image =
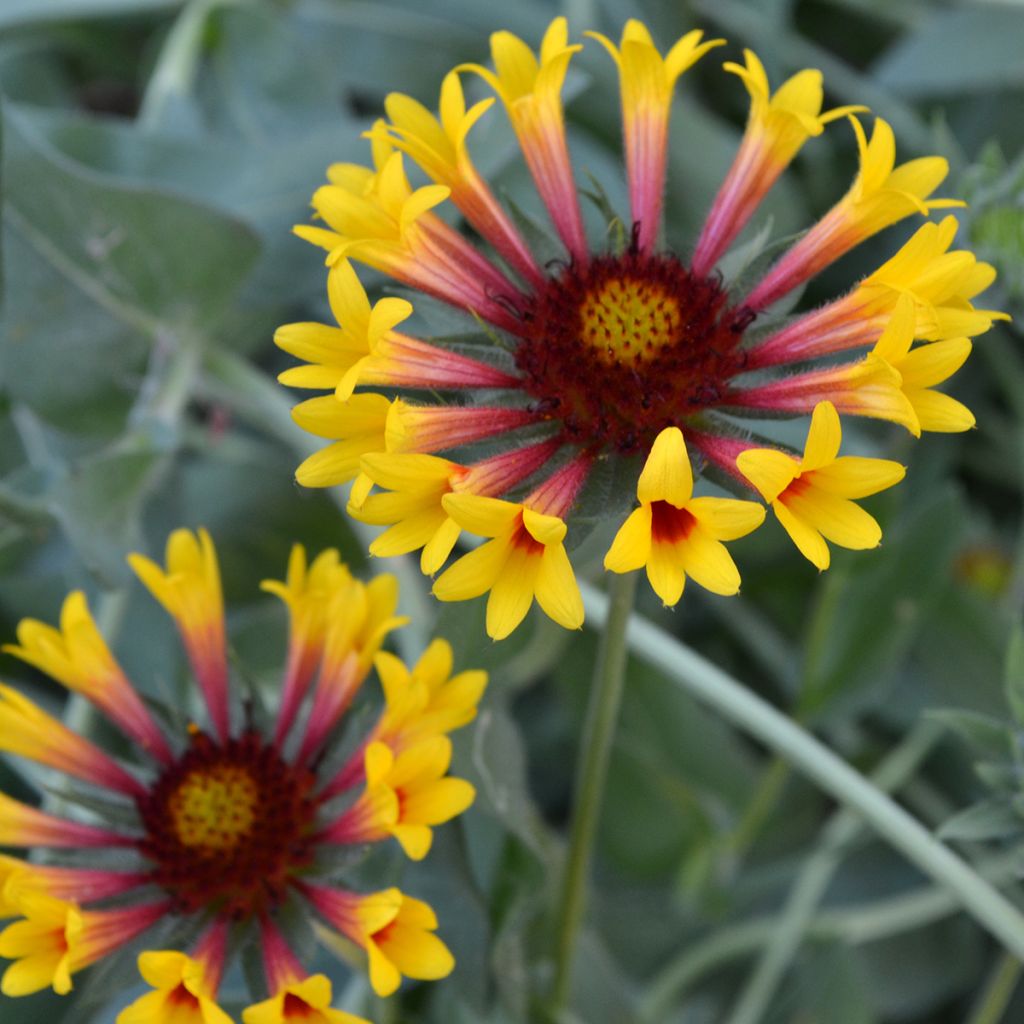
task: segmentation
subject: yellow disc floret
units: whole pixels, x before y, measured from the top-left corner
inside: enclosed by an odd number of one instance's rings
[[[633,362],[648,359],[678,340],[682,317],[678,301],[656,283],[627,278],[607,280],[585,297],[580,308],[581,337],[603,358],[611,362],[622,360]]]
[[[185,846],[221,851],[230,849],[249,834],[254,821],[259,792],[256,784],[250,774],[241,767],[222,765],[190,773],[169,800],[169,810],[177,836]]]

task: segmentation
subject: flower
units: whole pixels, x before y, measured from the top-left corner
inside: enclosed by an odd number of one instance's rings
[[[443,77],[437,112],[394,92],[370,132],[370,164],[333,166],[311,204],[322,224],[296,226],[296,233],[327,251],[328,296],[339,324],[283,327],[278,344],[307,364],[284,371],[284,384],[334,392],[299,403],[294,418],[307,429],[334,442],[298,467],[299,483],[328,487],[355,479],[346,508],[353,518],[384,529],[369,547],[380,558],[421,551],[420,566],[442,602],[487,596],[487,632],[500,640],[517,628],[534,602],[564,628],[579,629],[584,613],[574,566],[588,534],[619,527],[604,564],[613,573],[644,567],[662,600],[675,604],[688,574],[721,593],[736,593],[739,574],[721,543],[757,526],[755,510],[719,503],[755,496],[770,503],[820,568],[827,564],[826,538],[870,548],[879,540],[847,499],[870,492],[762,436],[743,420],[816,416],[814,454],[824,416],[866,417],[900,424],[912,433],[966,429],[974,419],[956,400],[932,391],[968,357],[971,342],[1005,314],[974,306],[995,271],[955,245],[958,219],[931,215],[963,203],[938,193],[949,164],[936,154],[900,163],[893,128],[858,105],[828,106],[822,72],[808,67],[775,84],[753,51],[723,65],[750,100],[740,147],[686,259],[664,245],[662,220],[667,181],[670,118],[675,93],[688,72],[726,43],[695,30],[661,48],[644,23],[629,19],[617,41],[588,31],[576,42],[564,17],[553,19],[536,48],[505,30],[491,35],[491,64],[464,63]],[[859,161],[845,193],[765,270],[729,282],[723,271],[768,192],[805,147],[834,131],[851,131]],[[587,210],[577,188],[563,94],[571,68],[594,52],[586,36],[606,52],[618,71],[628,211]],[[503,107],[539,201],[518,205],[546,209],[551,235],[500,202],[473,162],[473,132]],[[784,318],[780,302],[867,238],[910,217],[924,218],[891,258],[830,302]],[[419,295],[439,300],[464,317],[438,339],[396,329],[421,306]],[[370,303],[349,261],[382,272],[412,292]],[[687,483],[705,472],[737,497],[693,497]],[[407,160],[429,181],[417,189],[408,182]],[[790,500],[814,481],[815,501]],[[628,508],[638,475],[640,508]],[[824,480],[844,492],[827,501]],[[780,471],[769,479],[757,467],[763,462]],[[670,478],[661,471],[682,459]]]
[[[840,418],[830,402],[821,402],[814,409],[803,456],[800,460],[776,449],[747,448],[738,454],[735,461],[739,470],[771,505],[779,521],[801,553],[821,571],[828,568],[831,559],[826,539],[842,547],[858,550],[876,547],[881,541],[881,530],[875,519],[851,500],[875,494],[899,482],[905,474],[904,467],[894,461],[853,456],[837,457],[841,441]]]
[[[120,1012],[116,1024],[227,1024],[216,997],[226,961],[255,934],[261,944],[271,998],[246,1009],[245,1022],[323,1021],[327,1024],[366,1024],[359,1018],[332,1008],[328,979],[305,972],[285,933],[293,921],[320,913],[310,894],[320,872],[331,870],[331,882],[314,891],[357,903],[366,897],[336,886],[337,868],[319,854],[340,844],[372,844],[394,838],[415,860],[427,855],[434,828],[464,811],[476,795],[471,784],[448,775],[452,749],[447,734],[473,720],[487,675],[474,669],[452,675],[453,653],[445,641],[435,640],[411,669],[381,646],[407,619],[396,615],[398,583],[386,573],[363,583],[328,549],[310,561],[301,545],[293,547],[285,580],[266,580],[262,587],[285,602],[291,624],[280,705],[266,724],[238,706],[226,654],[227,638],[216,550],[206,531],[177,531],[169,538],[165,565],[134,554],[130,565],[177,622],[202,700],[205,717],[174,736],[133,687],[98,634],[80,593],[66,601],[60,632],[38,622],[23,622],[10,652],[91,699],[131,743],[124,759],[115,758],[51,717],[10,686],[0,684],[0,751],[60,770],[102,799],[83,793],[90,820],[46,812],[0,793],[0,845],[61,850],[119,850],[120,870],[0,858],[0,916],[17,918],[0,932],[0,956],[13,960],[0,981],[5,995],[28,995],[47,986],[66,994],[77,972],[145,937],[155,923],[170,918],[186,948],[146,949],[139,957],[139,972],[152,989]],[[377,663],[384,696],[378,723],[336,761],[320,757]],[[122,713],[107,707],[111,690],[127,695]]]
[[[674,606],[681,598],[687,574],[713,593],[732,595],[739,591],[740,576],[722,541],[736,539],[756,529],[764,519],[764,509],[757,503],[711,497],[693,497],[693,476],[683,436],[679,429],[671,426],[658,434],[639,479],[636,492],[642,506],[630,514],[618,532],[605,558],[605,568],[622,574],[645,566],[651,586],[666,605]]]

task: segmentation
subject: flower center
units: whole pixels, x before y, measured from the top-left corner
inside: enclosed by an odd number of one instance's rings
[[[188,750],[162,774],[138,805],[146,835],[139,848],[153,863],[152,881],[170,893],[182,913],[208,908],[242,918],[265,912],[283,900],[292,874],[310,864],[316,802],[311,795],[315,777],[308,770],[288,764],[256,734],[248,733],[222,746],[197,731]]]
[[[739,343],[753,315],[746,308],[729,308],[727,295],[717,278],[695,276],[673,255],[649,255],[630,250],[619,256],[599,256],[583,269],[571,265],[552,277],[524,313],[526,332],[516,351],[516,362],[529,392],[539,400],[538,407],[551,421],[560,420],[566,442],[632,453],[647,448],[662,429],[727,399],[729,381],[744,370],[746,360]]]
[[[174,828],[182,844],[189,847],[199,847],[214,851],[230,849],[249,833],[254,820],[259,793],[256,783],[246,769],[231,765],[222,764],[194,771],[188,775],[168,801],[168,805]]]

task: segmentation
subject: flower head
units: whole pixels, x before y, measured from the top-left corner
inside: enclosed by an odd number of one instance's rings
[[[172,736],[132,687],[133,720],[151,723],[122,763],[39,709],[13,688],[0,684],[0,750],[51,767],[103,792],[89,821],[47,813],[0,793],[0,845],[61,850],[118,850],[122,869],[34,863],[0,856],[0,915],[17,918],[0,932],[0,956],[13,960],[0,983],[5,995],[28,995],[48,986],[63,994],[71,990],[73,975],[148,932],[157,921],[170,918],[190,946],[180,949],[148,949],[139,957],[139,970],[152,990],[121,1011],[116,1024],[227,1024],[216,997],[226,961],[254,934],[262,946],[270,998],[245,1010],[246,1022],[322,1021],[326,1024],[366,1024],[332,1006],[330,984],[321,976],[308,977],[285,934],[294,919],[315,909],[309,893],[325,865],[333,879],[314,891],[357,903],[363,896],[333,884],[338,871],[321,852],[346,844],[370,845],[394,837],[414,859],[425,857],[436,828],[465,810],[473,800],[473,786],[449,775],[452,748],[447,733],[471,721],[487,680],[484,672],[453,673],[452,650],[442,640],[433,643],[411,669],[381,647],[407,619],[397,615],[398,583],[386,574],[363,583],[329,550],[310,561],[300,546],[293,548],[285,581],[267,580],[263,588],[284,600],[291,620],[282,700],[274,718],[236,714],[229,667],[217,554],[207,533],[179,530],[168,543],[166,565],[133,554],[132,566],[177,622],[205,705],[205,719]],[[353,745],[349,761],[325,771],[320,755],[378,662],[384,687],[378,724]],[[63,677],[74,678],[73,630],[64,622],[64,635],[33,622],[18,635],[33,664],[52,665]],[[92,660],[112,677],[116,663],[89,621],[89,650],[103,653]],[[336,797],[362,784],[364,796]],[[366,768],[357,772],[348,767],[355,758]],[[117,686],[131,687],[122,672]]]
[[[644,567],[661,599],[674,604],[688,575],[720,593],[735,593],[739,574],[721,543],[758,526],[756,510],[728,502],[756,495],[771,505],[818,567],[828,564],[825,538],[854,547],[873,547],[880,535],[851,500],[896,480],[848,478],[858,461],[813,465],[824,435],[838,439],[839,417],[866,417],[899,423],[912,433],[966,429],[973,420],[961,404],[933,390],[963,362],[975,337],[1005,315],[977,304],[995,271],[955,244],[957,218],[927,219],[960,201],[936,196],[949,164],[937,154],[900,162],[893,130],[882,117],[863,124],[864,107],[826,103],[828,83],[818,69],[805,68],[774,84],[752,50],[723,65],[749,95],[749,114],[735,157],[687,258],[661,243],[666,190],[688,186],[668,179],[669,117],[683,75],[723,42],[692,30],[665,47],[636,19],[627,21],[617,41],[587,32],[576,41],[565,18],[557,17],[535,47],[504,30],[491,36],[491,64],[462,64],[443,78],[437,112],[394,93],[370,133],[372,166],[333,166],[313,205],[328,227],[302,225],[297,232],[329,251],[328,291],[352,291],[351,310],[331,299],[339,324],[302,349],[287,332],[280,344],[309,364],[285,372],[284,382],[335,392],[298,405],[296,421],[334,443],[298,467],[299,482],[323,487],[356,479],[346,507],[354,518],[383,529],[369,549],[380,557],[417,552],[438,600],[459,601],[487,595],[487,633],[506,638],[535,603],[564,628],[579,628],[584,613],[572,561],[589,531],[620,526],[604,565],[616,573]],[[845,193],[757,279],[728,281],[721,268],[776,181],[822,134],[851,129],[859,156]],[[587,232],[575,180],[563,93],[570,69],[589,36],[618,67],[628,211],[607,210],[605,230]],[[546,238],[495,197],[473,162],[474,131],[503,107],[555,237]],[[441,339],[400,332],[389,314],[372,340],[364,328],[371,307],[342,260],[368,263],[404,286],[434,298],[466,316]],[[888,260],[833,301],[783,319],[777,304],[867,238],[916,215],[926,219]],[[813,416],[812,440],[802,459],[775,442],[765,420]],[[737,496],[694,495],[681,484],[705,471]],[[413,190],[401,159],[414,161],[431,183]],[[670,461],[676,466],[672,493],[652,485]],[[622,522],[638,476],[639,506]]]

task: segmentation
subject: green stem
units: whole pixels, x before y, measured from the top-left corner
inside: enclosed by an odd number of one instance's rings
[[[742,991],[728,1020],[730,1024],[754,1024],[765,1019],[769,1004],[785,972],[798,950],[809,923],[848,847],[862,829],[861,819],[849,809],[835,814],[823,831],[822,839],[814,853],[807,861],[793,886],[777,920],[776,938],[763,951],[760,959]],[[910,732],[872,776],[872,780],[881,790],[892,791],[912,774],[943,733],[942,727],[933,722],[925,721]]]
[[[999,1024],[1018,984],[1024,966],[1019,959],[1006,952],[993,971],[977,1003],[968,1019],[967,1024]]]
[[[807,775],[816,784],[865,819],[876,832],[926,874],[953,892],[963,908],[1008,949],[1024,958],[1024,915],[947,846],[936,839],[922,824],[805,729],[712,664],[648,621],[636,617],[627,626],[627,643],[636,654],[665,673],[677,685],[755,737]],[[582,588],[590,624],[601,625],[609,616],[607,598],[588,585]]]
[[[218,6],[232,3],[238,0],[191,0],[180,13],[165,40],[145,89],[137,119],[138,126],[149,130],[161,124],[172,105],[183,101],[191,92],[196,76],[207,21],[211,12]]]
[[[628,652],[626,634],[632,613],[637,580],[636,572],[612,576],[609,589],[607,622],[601,638],[579,755],[574,807],[566,868],[562,886],[557,929],[556,971],[551,1004],[552,1017],[556,1019],[568,1004],[578,935],[584,911],[589,868],[625,678]]]

